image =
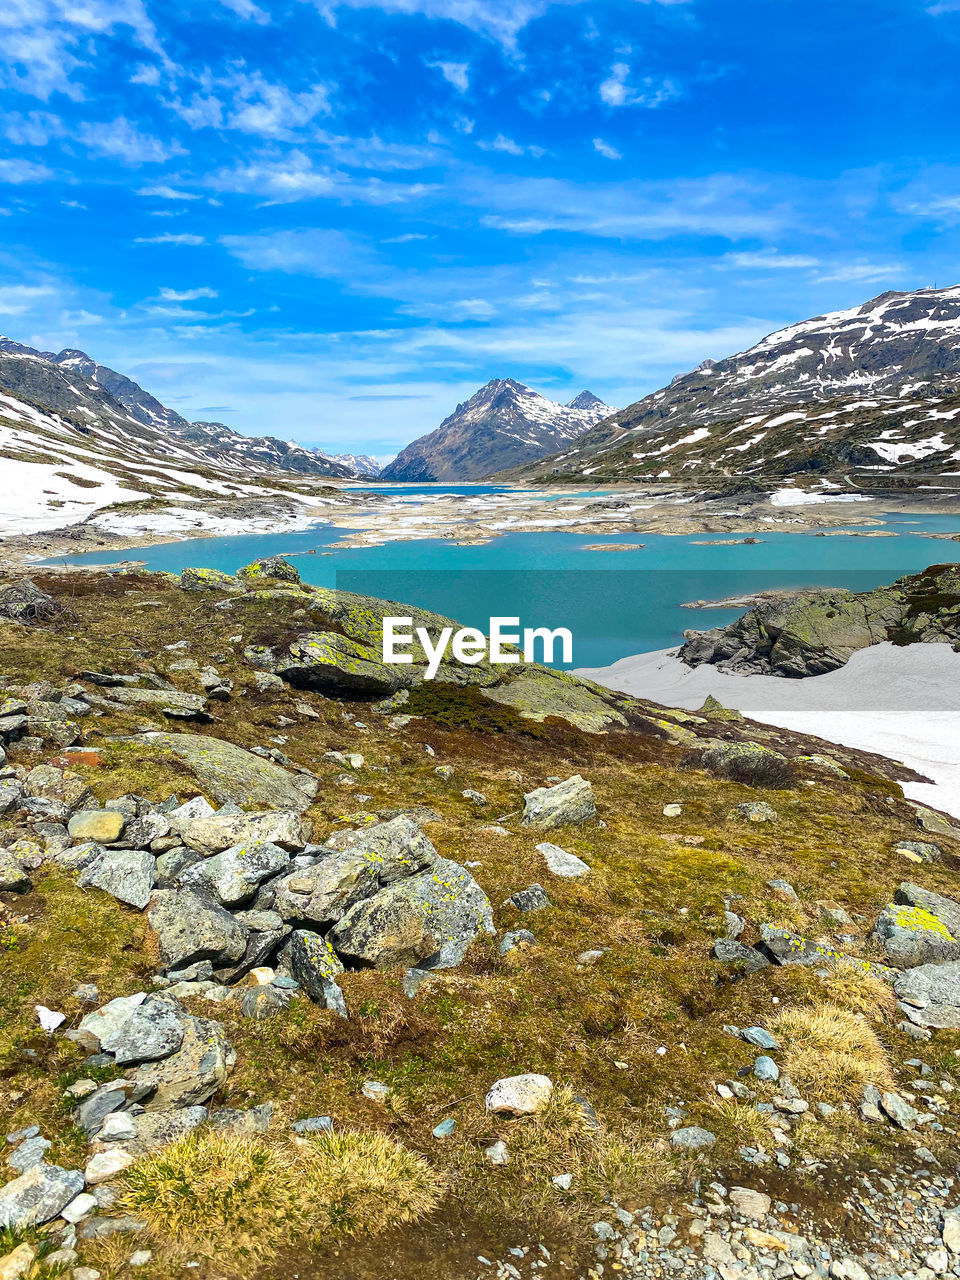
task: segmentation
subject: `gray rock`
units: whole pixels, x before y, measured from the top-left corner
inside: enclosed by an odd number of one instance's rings
[[[575,879],[589,874],[590,868],[588,864],[578,857],[551,843],[545,842],[536,846],[537,851],[542,854],[548,870],[554,875],[561,878]]]
[[[147,998],[147,992],[139,992],[127,997],[119,997],[109,1002],[94,1012],[87,1014],[81,1021],[73,1038],[91,1053],[99,1053],[103,1041],[119,1030],[135,1011]]]
[[[539,788],[525,794],[521,825],[547,829],[563,825],[581,825],[596,818],[596,806],[591,784],[577,774],[562,782],[550,787]]]
[[[941,964],[926,964],[898,973],[893,985],[902,1008],[912,1023],[925,1028],[960,1028],[960,960]]]
[[[45,1154],[51,1147],[51,1142],[37,1135],[23,1141],[8,1159],[6,1164],[17,1173],[21,1174],[45,1161]]]
[[[101,1051],[113,1054],[118,1066],[162,1059],[179,1049],[182,1043],[187,1015],[181,1005],[175,1000],[162,994],[149,996],[131,1012],[130,1016],[109,1034],[101,1039]]]
[[[244,954],[249,932],[222,907],[187,891],[159,890],[154,893],[148,912],[150,926],[158,936],[161,960],[166,969],[175,969],[205,959],[223,962],[239,960]]]
[[[671,1136],[671,1144],[675,1149],[686,1152],[696,1152],[714,1147],[717,1138],[713,1133],[698,1126],[689,1126],[674,1130]]]
[[[763,1028],[757,1026],[753,1026],[740,1031],[740,1038],[758,1048],[770,1051],[779,1049],[779,1043],[773,1035]]]
[[[180,874],[180,884],[201,894],[213,894],[224,906],[235,906],[253,897],[260,885],[283,871],[290,861],[290,854],[273,843],[236,844],[214,856],[193,864]]]
[[[506,900],[504,905],[512,906],[525,913],[541,909],[552,905],[551,901],[541,885],[535,883],[522,890],[517,891]]]
[[[0,849],[0,892],[24,893],[29,891],[32,887],[30,879],[20,862],[10,853],[4,849]]]
[[[222,811],[212,816],[197,818],[182,825],[182,837],[185,844],[206,856],[221,852],[234,846],[270,843],[287,850],[299,851],[309,842],[311,827],[297,812],[291,810],[254,813],[232,813]]]
[[[401,815],[390,820],[355,830],[347,830],[335,833],[326,841],[327,847],[341,851],[362,855],[375,872],[380,885],[386,885],[425,869],[433,864],[437,857],[436,849],[415,821],[407,815]]]
[[[132,1140],[124,1144],[127,1150],[137,1155],[157,1149],[176,1141],[208,1121],[209,1115],[206,1107],[198,1105],[179,1107],[150,1111],[131,1117],[134,1133]]]
[[[755,973],[770,965],[770,960],[756,949],[731,938],[723,938],[715,940],[712,952],[714,958],[725,964],[734,964],[741,967],[746,974]]]
[[[295,930],[291,935],[289,943],[284,952],[294,978],[314,1001],[325,1005],[332,994],[328,989],[344,971],[343,965],[327,939],[316,933],[303,930]]]
[[[203,1104],[226,1083],[227,1075],[236,1057],[219,1023],[188,1016],[185,1022],[183,1042],[177,1052],[161,1061],[142,1065],[133,1072],[131,1078],[150,1093],[144,1104],[148,1111],[168,1110]]]
[[[376,864],[363,851],[344,851],[334,853],[313,866],[295,871],[279,880],[276,885],[275,909],[285,921],[306,925],[326,926],[340,919],[352,906],[376,893],[380,886]]]
[[[523,929],[506,933],[500,941],[499,950],[500,955],[504,955],[513,950],[535,944],[536,939],[531,931]]]
[[[118,900],[142,911],[149,903],[155,879],[155,861],[152,854],[134,850],[110,849],[104,851],[85,865],[78,880],[80,887],[93,887],[101,889]]]
[[[882,1110],[895,1126],[904,1130],[910,1130],[914,1128],[919,1117],[919,1113],[897,1093],[890,1091],[882,1093],[879,1105]]]
[[[102,844],[110,844],[119,840],[126,823],[124,815],[114,810],[79,810],[72,815],[67,825],[70,836],[78,843],[91,842]]]
[[[750,822],[759,824],[763,823],[774,822],[778,821],[778,813],[766,802],[757,802],[749,801],[741,803],[736,806],[736,813]]]
[[[753,1073],[758,1079],[773,1082],[778,1080],[780,1074],[779,1069],[774,1060],[767,1055],[760,1055],[755,1060],[753,1067]]]
[[[280,990],[270,985],[252,987],[244,993],[241,1003],[241,1011],[243,1016],[254,1020],[264,1020],[278,1013],[285,1007],[286,1001]]]
[[[437,859],[430,869],[385,887],[372,898],[356,903],[334,926],[329,937],[339,955],[382,969],[398,965],[446,969],[460,963],[471,942],[482,932],[494,933],[491,905],[483,891],[465,868],[447,859]]]
[[[303,1134],[319,1132],[333,1132],[333,1123],[330,1115],[315,1117],[310,1117],[296,1121],[291,1126],[292,1130],[299,1134]]]
[[[252,665],[271,671],[299,689],[314,690],[322,693],[348,695],[354,693],[364,695],[386,696],[396,691],[402,683],[402,668],[385,665],[378,650],[373,645],[340,633],[312,631],[299,636],[286,648],[247,647],[243,656]]]
[[[897,971],[889,967],[850,956],[823,946],[814,941],[770,925],[762,925],[760,931],[763,947],[776,963],[781,965],[796,964],[820,968],[844,964],[854,966],[887,982],[893,982]]]
[[[798,902],[799,900],[797,893],[791,884],[782,878],[775,878],[767,881],[767,887],[774,891],[781,899],[791,902]]]
[[[894,851],[902,854],[908,857],[913,861],[932,863],[939,861],[942,856],[942,851],[939,845],[926,841],[920,841],[900,840],[894,846]]]
[[[55,1218],[65,1206],[84,1190],[84,1176],[77,1171],[42,1164],[33,1167],[0,1189],[0,1227],[18,1231],[41,1225]]]
[[[268,1132],[273,1117],[274,1107],[270,1102],[243,1110],[225,1108],[214,1111],[209,1117],[209,1122],[212,1128],[219,1131],[237,1134],[255,1134]]]
[[[270,761],[262,759],[234,743],[207,735],[195,734],[149,733],[139,737],[162,752],[168,752],[188,766],[207,794],[222,804],[231,801],[239,805],[303,813],[317,793],[316,779],[291,772]],[[219,848],[225,848],[239,841],[230,838]],[[268,835],[259,835],[258,839],[273,839]],[[237,839],[254,839],[247,835]]]

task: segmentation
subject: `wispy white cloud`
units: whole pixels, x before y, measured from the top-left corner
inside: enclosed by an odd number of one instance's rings
[[[51,139],[62,136],[65,130],[61,118],[49,112],[39,111],[25,113],[7,112],[3,121],[3,134],[14,145],[41,147],[46,145]]]
[[[205,243],[205,238],[200,235],[189,233],[165,233],[157,236],[147,237],[138,237],[133,240],[135,244],[166,244],[184,246],[198,246]]]
[[[375,260],[370,250],[353,238],[338,230],[314,228],[247,235],[229,235],[221,237],[220,243],[247,268],[262,271],[279,271],[290,274],[300,274],[331,279],[357,279],[360,274],[367,274],[374,268]]]
[[[720,261],[720,265],[729,265],[740,268],[766,270],[794,270],[816,268],[821,265],[819,258],[803,254],[781,254],[775,249],[752,252],[742,252],[727,254]]]
[[[631,83],[631,66],[624,62],[617,62],[611,67],[608,77],[599,85],[599,96],[606,105],[615,108],[636,106],[648,109],[655,109],[681,96],[680,87],[674,79],[645,76]]]
[[[593,147],[599,154],[610,160],[618,160],[622,159],[622,154],[614,147],[601,138],[593,138]]]
[[[192,289],[179,291],[168,287],[161,287],[158,292],[159,299],[168,302],[188,302],[203,299],[214,299],[218,297],[218,291],[208,287],[200,287]]]
[[[292,140],[318,117],[328,115],[332,112],[331,97],[335,87],[327,83],[314,83],[297,91],[285,84],[269,80],[260,70],[249,71],[244,66],[234,66],[226,73],[215,76],[205,70],[197,79],[195,89],[185,97],[172,97],[167,105],[192,129],[227,129],[272,140]]]
[[[145,163],[162,163],[173,157],[186,154],[185,150],[175,139],[165,141],[143,132],[123,115],[112,122],[82,123],[77,132],[77,138],[91,153],[111,158],[132,166],[138,166]]]
[[[439,60],[425,63],[427,66],[440,71],[444,79],[453,86],[461,93],[465,93],[469,88],[469,64],[465,62],[444,61]]]
[[[13,158],[0,158],[0,182],[17,185],[39,183],[46,182],[55,175],[49,168],[42,164],[22,158]]]
[[[904,274],[904,267],[900,264],[892,263],[869,263],[841,264],[828,269],[816,277],[816,283],[838,282],[864,284],[900,280]]]
[[[533,145],[522,145],[501,133],[491,140],[478,140],[477,146],[484,150],[489,151],[501,152],[518,157],[525,155],[529,155],[534,158],[540,158],[546,154],[545,150],[541,147]]]
[[[271,22],[270,14],[251,0],[218,0],[224,7],[245,21],[251,21],[261,25],[265,25]]]
[[[54,287],[47,285],[37,286],[21,285],[0,285],[0,315],[19,316],[30,310],[39,301],[45,303],[52,297],[56,295],[57,291]]]
[[[436,188],[428,184],[387,182],[376,178],[355,178],[341,171],[318,166],[300,149],[283,154],[265,155],[231,169],[223,169],[210,176],[207,183],[212,189],[223,192],[256,193],[268,202],[282,203],[315,198],[333,198],[347,203],[354,202],[381,205],[397,204],[420,198]]]
[[[190,201],[203,198],[198,194],[184,191],[161,183],[142,188],[136,193],[142,196],[177,201]]]

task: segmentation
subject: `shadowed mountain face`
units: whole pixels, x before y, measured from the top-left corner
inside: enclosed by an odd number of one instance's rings
[[[97,425],[122,432],[152,451],[163,448],[164,441],[177,446],[188,444],[190,453],[221,467],[258,472],[278,470],[325,477],[349,477],[355,469],[318,451],[272,437],[252,438],[241,434],[218,422],[191,422],[163,404],[128,377],[98,363],[82,351],[69,349],[57,353],[41,352],[6,338],[0,338],[0,388],[43,409],[51,410],[91,429]]]
[[[665,475],[678,479],[699,473],[785,475],[868,468],[893,472],[957,471],[960,458],[960,285],[949,288],[885,293],[861,306],[816,317],[771,334],[749,350],[717,362],[707,361],[662,389],[611,415],[568,447],[521,472],[523,476],[563,474],[613,478]]]
[[[519,466],[544,456],[581,437],[583,433],[613,411],[588,391],[581,392],[568,406],[553,402],[513,379],[493,379],[453,412],[436,430],[408,445],[382,473],[384,479],[403,481],[474,481],[506,468]]]

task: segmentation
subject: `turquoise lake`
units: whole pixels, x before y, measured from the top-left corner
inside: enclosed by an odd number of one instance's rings
[[[769,588],[836,586],[863,591],[936,563],[958,558],[954,544],[925,538],[916,534],[957,531],[958,516],[890,516],[883,527],[900,535],[889,539],[761,531],[757,545],[716,546],[725,535],[666,536],[646,533],[599,537],[569,532],[508,534],[482,546],[459,546],[441,539],[389,543],[383,546],[324,551],[347,532],[327,523],[296,533],[192,539],[132,550],[129,555],[150,569],[176,572],[193,565],[233,572],[257,557],[282,553],[292,557],[305,581],[427,608],[485,630],[490,616],[518,616],[522,627],[566,627],[574,634],[573,666],[604,666],[624,656],[678,645],[686,628],[702,629],[731,621],[742,609],[693,610],[681,607],[686,601],[719,599]],[[50,563],[115,564],[124,555],[115,551],[59,559]],[[643,542],[643,550],[620,552],[586,551],[583,544]],[[466,494],[505,492],[490,486],[447,487]]]

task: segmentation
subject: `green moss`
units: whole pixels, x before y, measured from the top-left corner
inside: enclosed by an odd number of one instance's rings
[[[526,718],[512,707],[493,704],[474,686],[460,687],[438,682],[426,682],[410,690],[410,696],[403,708],[405,714],[425,717],[448,729],[467,729],[482,733],[517,734],[540,739],[548,736],[547,731],[540,722]]]

